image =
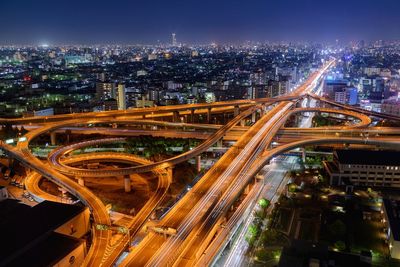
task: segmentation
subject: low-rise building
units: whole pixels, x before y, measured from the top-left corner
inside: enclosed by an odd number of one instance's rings
[[[384,217],[383,221],[387,228],[387,234],[386,236],[388,241],[389,247],[389,251],[392,258],[400,259],[400,201],[393,200],[387,199],[383,199],[382,212]]]
[[[80,205],[71,205],[54,202],[45,201],[33,207],[22,204],[15,200],[9,199],[0,202],[0,224],[3,230],[1,234],[0,253],[0,266],[81,266],[84,260],[86,253],[86,242],[82,237],[90,231],[90,213],[88,208]]]
[[[400,152],[396,151],[383,151],[361,150],[336,150],[334,153],[334,157],[333,162],[325,162],[325,167],[330,177],[330,185],[347,185],[366,186],[389,187],[400,187]]]
[[[386,100],[388,101],[384,101],[381,106],[381,112],[384,113],[393,115],[400,116],[400,101],[396,100]]]
[[[352,105],[356,105],[357,103],[357,89],[355,88],[344,88],[334,92],[334,101],[339,103]]]

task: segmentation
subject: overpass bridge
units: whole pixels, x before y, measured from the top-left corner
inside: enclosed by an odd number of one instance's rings
[[[145,222],[149,214],[164,196],[171,180],[163,175],[170,167],[201,154],[221,139],[237,141],[221,158],[163,218],[161,223],[177,230],[177,234],[166,239],[155,233],[148,233],[144,240],[128,254],[120,266],[171,266],[175,264],[190,265],[207,265],[213,257],[200,257],[205,251],[219,251],[223,242],[213,243],[214,237],[218,234],[218,240],[222,241],[230,235],[236,222],[241,219],[245,211],[254,201],[257,191],[252,191],[253,200],[244,201],[237,214],[226,225],[225,236],[217,230],[226,213],[256,175],[272,158],[295,148],[310,145],[332,143],[355,143],[359,144],[398,147],[399,139],[393,132],[400,133],[397,129],[369,127],[371,123],[371,116],[378,117],[379,114],[369,113],[345,106],[333,105],[327,100],[312,94],[313,89],[318,86],[326,72],[336,61],[332,60],[310,76],[297,90],[283,97],[262,99],[229,101],[209,104],[183,105],[164,107],[147,108],[135,110],[80,114],[72,114],[38,118],[23,118],[15,120],[1,120],[2,122],[31,127],[25,138],[14,147],[1,143],[0,147],[10,155],[40,175],[49,179],[70,192],[91,209],[95,225],[111,225],[109,216],[102,202],[85,187],[74,180],[92,176],[128,175],[132,173],[149,172],[159,172],[159,187],[140,216],[133,220],[129,226],[134,235]],[[82,147],[120,141],[129,136],[147,135],[169,137],[180,136],[193,137],[204,140],[200,145],[178,156],[159,162],[140,162],[132,157],[118,153],[82,155],[76,158],[67,156],[73,151]],[[29,149],[29,144],[40,135],[66,131],[82,134],[99,134],[112,137],[104,139],[74,143],[59,147],[51,153],[47,165],[34,157]],[[111,247],[109,243],[113,234],[110,230],[103,231],[93,227],[93,243],[86,259],[85,266],[110,266],[125,248],[130,246],[131,235],[126,235]],[[344,126],[315,129],[284,128],[284,124],[290,116],[302,112],[319,112],[330,113],[342,116],[353,123]],[[86,170],[69,166],[71,162],[113,160],[119,162],[132,162],[142,164],[110,171]],[[235,116],[224,125],[215,125],[194,123],[194,115],[204,115],[209,118],[212,114],[219,114],[231,111]],[[336,108],[295,107],[305,97],[310,97],[336,107]],[[112,128],[106,129],[102,126],[94,128],[86,127],[90,124],[135,125],[136,129]],[[237,124],[256,113],[261,117],[249,127],[241,127]],[[181,123],[178,118],[183,115],[190,117],[191,123]],[[170,118],[172,122],[153,120],[159,118]],[[282,139],[276,146],[271,145],[277,137]]]

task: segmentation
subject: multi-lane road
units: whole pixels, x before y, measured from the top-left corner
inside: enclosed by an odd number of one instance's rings
[[[85,187],[80,185],[67,176],[80,178],[98,176],[115,176],[148,171],[159,172],[159,187],[149,202],[130,223],[131,234],[135,234],[162,199],[171,181],[171,177],[165,178],[163,173],[166,169],[200,154],[225,137],[237,141],[182,199],[176,203],[162,219],[158,225],[176,229],[177,233],[166,238],[162,235],[150,231],[137,247],[133,248],[121,265],[126,266],[160,266],[185,265],[208,264],[213,257],[204,257],[211,248],[215,251],[220,249],[220,245],[211,241],[217,236],[219,241],[223,241],[225,237],[218,228],[225,219],[225,215],[253,178],[272,158],[288,150],[309,144],[337,143],[390,144],[398,144],[396,136],[387,136],[394,129],[386,128],[366,128],[371,122],[370,116],[379,116],[358,109],[335,105],[341,109],[306,107],[296,108],[296,104],[305,96],[334,105],[328,101],[311,93],[320,83],[327,69],[334,64],[333,60],[309,76],[308,80],[293,92],[283,97],[268,99],[240,100],[207,104],[186,105],[138,109],[125,111],[114,111],[98,113],[74,114],[37,118],[23,118],[11,121],[15,125],[23,125],[31,130],[15,147],[0,143],[1,148],[11,157],[15,158],[36,172],[29,181],[37,181],[39,176],[44,176],[64,188],[90,207],[95,225],[112,225],[109,216],[102,202]],[[75,159],[67,156],[73,151],[86,146],[122,141],[128,136],[147,135],[171,137],[180,135],[204,140],[199,146],[178,156],[159,162],[145,162],[131,156],[116,154],[85,154]],[[28,148],[31,141],[40,135],[64,130],[80,134],[97,133],[116,137],[70,144],[63,146],[51,152],[48,165],[34,157]],[[125,247],[129,245],[131,236],[126,236],[115,246],[110,247],[111,231],[101,231],[94,227],[93,242],[85,264],[89,266],[110,266]],[[336,114],[356,121],[345,126],[311,130],[283,128],[285,121],[292,115],[301,112],[320,112]],[[104,171],[82,169],[69,166],[68,162],[83,160],[108,160],[112,161],[140,163],[142,165]],[[261,190],[260,184],[256,184],[226,225],[231,226],[243,219],[243,215],[254,202]],[[234,118],[224,125],[205,125],[193,123],[195,115],[205,114],[208,122],[213,114],[228,113],[234,113]],[[111,124],[136,125],[136,129],[106,128],[87,128],[89,124]],[[239,122],[257,113],[262,116],[250,127],[238,127]],[[190,117],[191,123],[178,122],[181,115]],[[150,119],[171,117],[174,122],[156,121]],[[281,141],[271,149],[272,142],[277,134]],[[275,177],[267,176],[267,183],[274,183]],[[378,137],[366,137],[366,133],[383,135]],[[224,232],[227,237],[232,229],[228,228]],[[27,187],[37,190],[34,184]],[[265,107],[270,104],[268,112]]]
[[[186,251],[191,251],[196,248],[193,238],[204,241],[208,236],[225,211],[239,195],[249,177],[247,174],[259,155],[270,143],[273,137],[285,121],[294,102],[282,101],[264,116],[240,138],[237,142],[210,170],[202,179],[167,215],[159,224],[177,229],[178,234],[167,239],[155,233],[150,233],[146,239],[125,259],[121,266],[130,266],[134,264],[142,266],[146,265],[153,266],[171,265]],[[292,95],[299,96],[311,90],[329,66],[311,75],[307,82],[296,90]],[[196,236],[195,232],[201,234]]]

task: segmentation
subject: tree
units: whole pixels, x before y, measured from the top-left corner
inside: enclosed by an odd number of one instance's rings
[[[270,203],[270,201],[264,198],[261,198],[259,201],[259,203],[260,207],[264,209],[268,207]]]
[[[255,214],[256,218],[260,220],[260,222],[264,219],[266,218],[266,212],[263,210],[259,210],[255,212]]]
[[[337,240],[334,244],[334,246],[337,250],[341,251],[345,250],[345,246],[346,247],[344,242],[340,240],[338,242]]]
[[[346,231],[346,225],[340,220],[338,219],[336,220],[328,226],[328,230],[332,236],[336,236],[339,237],[339,238],[344,236]]]
[[[290,183],[288,186],[288,191],[293,193],[294,192],[296,191],[297,187],[298,186],[294,183]]]
[[[252,237],[257,235],[258,231],[257,226],[252,224],[252,225],[249,226],[248,231],[248,232],[251,236]]]

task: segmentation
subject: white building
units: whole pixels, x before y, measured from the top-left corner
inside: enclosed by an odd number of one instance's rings
[[[333,162],[326,162],[325,165],[327,171],[330,176],[330,185],[345,185],[366,186],[370,187],[374,186],[379,187],[400,187],[400,152],[396,151],[383,151],[361,150],[336,150],[334,153],[334,157]]]
[[[126,98],[125,85],[123,84],[119,84],[118,87],[118,96],[117,100],[118,104],[118,110],[126,110]]]

